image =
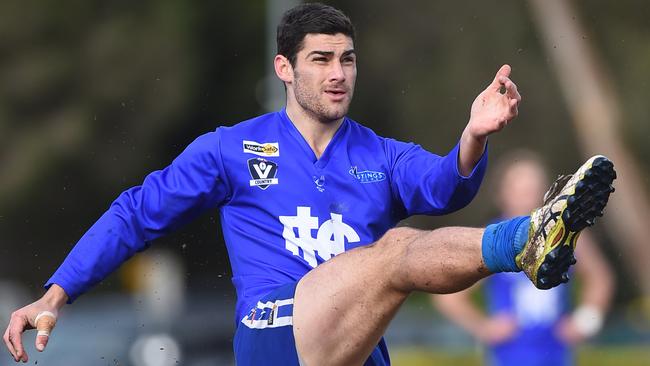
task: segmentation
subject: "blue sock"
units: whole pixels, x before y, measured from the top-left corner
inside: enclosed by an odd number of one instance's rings
[[[488,269],[493,273],[502,272],[517,272],[521,271],[515,261],[516,254],[520,253],[527,240],[530,220],[530,216],[521,216],[487,226],[483,235],[482,242],[482,253],[483,259]]]

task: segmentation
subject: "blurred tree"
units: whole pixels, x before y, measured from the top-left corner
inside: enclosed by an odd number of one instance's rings
[[[562,0],[530,0],[531,8],[545,42],[546,49],[553,59],[562,90],[573,116],[572,120],[578,133],[578,141],[585,155],[604,154],[608,156],[615,162],[619,178],[615,184],[620,190],[612,197],[608,211],[607,222],[619,239],[615,241],[639,281],[640,289],[645,297],[650,298],[650,269],[647,265],[650,261],[650,247],[645,242],[650,235],[650,227],[646,224],[650,218],[650,200],[641,178],[643,174],[639,171],[639,165],[623,140],[620,126],[622,116],[620,99],[611,77],[598,56],[596,48],[582,25],[580,17],[570,2]]]
[[[155,6],[139,5],[129,7],[130,2],[118,1],[95,7],[86,2],[76,1],[63,6],[56,4],[27,5],[23,2],[3,2],[0,48],[5,55],[0,96],[3,106],[2,123],[7,132],[0,136],[3,149],[0,177],[0,205],[6,205],[31,193],[30,186],[53,169],[63,159],[91,157],[93,166],[102,166],[93,173],[99,181],[109,181],[116,176],[132,173],[149,156],[135,149],[148,150],[178,119],[173,117],[181,111],[189,96],[184,92],[195,80],[192,55],[187,49],[189,34],[187,8],[174,1],[155,2]]]
[[[140,183],[147,172],[164,167],[195,137],[222,124],[230,124],[255,114],[261,109],[255,97],[255,87],[263,73],[263,46],[264,2],[260,0],[242,3],[155,1],[132,2],[119,0],[101,4],[76,1],[48,4],[40,2],[7,1],[0,4],[0,176],[0,227],[3,234],[0,257],[11,258],[0,274],[43,281],[63,258],[71,246],[122,190]],[[188,229],[168,239],[165,243],[199,244],[186,246],[188,262],[199,262],[196,272],[208,271],[223,273],[229,267],[220,243],[213,217],[207,215]],[[222,258],[213,269],[206,266],[206,258]]]

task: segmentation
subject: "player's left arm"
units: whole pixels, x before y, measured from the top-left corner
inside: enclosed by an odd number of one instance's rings
[[[521,99],[516,86],[509,78],[511,70],[510,65],[505,65],[500,68],[491,84],[476,98],[472,105],[470,119],[457,145],[444,158],[427,152],[417,146],[408,146],[386,139],[385,141],[389,159],[392,163],[392,184],[396,197],[404,206],[407,216],[418,214],[446,214],[466,206],[477,193],[485,171],[487,156],[486,150],[487,138],[490,134],[500,130],[517,115],[518,105]],[[504,86],[505,94],[500,92]]]
[[[485,150],[488,136],[503,129],[508,123],[518,115],[518,106],[522,99],[514,82],[510,79],[511,67],[504,64],[499,70],[491,84],[477,96],[471,107],[470,119],[461,137],[459,158],[458,165],[460,173],[465,176],[469,176],[481,158]],[[501,93],[503,87],[505,92]]]

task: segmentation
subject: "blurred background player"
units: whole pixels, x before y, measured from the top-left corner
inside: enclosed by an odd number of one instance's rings
[[[463,291],[447,295],[433,295],[432,299],[440,311],[486,346],[486,364],[498,366],[515,365],[570,365],[574,363],[572,347],[594,335],[600,330],[612,296],[614,283],[611,270],[598,249],[592,234],[587,230],[581,234],[576,251],[578,263],[575,267],[575,274],[580,279],[579,301],[575,310],[570,311],[570,286],[562,285],[547,291],[537,290],[522,273],[499,273]],[[542,160],[535,153],[525,150],[513,152],[502,159],[495,170],[495,201],[503,218],[526,215],[540,204],[539,200],[548,186],[548,177]],[[486,314],[471,300],[472,291],[482,285],[484,291],[486,306]],[[542,306],[525,306],[534,303]]]

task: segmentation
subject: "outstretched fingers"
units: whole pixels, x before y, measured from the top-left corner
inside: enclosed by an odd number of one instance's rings
[[[22,342],[22,334],[29,325],[29,323],[25,316],[14,312],[11,317],[10,322],[4,334],[3,339],[9,351],[16,362],[21,361],[25,363],[28,362],[28,356],[24,349]]]
[[[516,84],[509,80],[506,84],[506,93],[505,93],[509,106],[510,120],[518,115],[518,106],[521,100],[521,96],[518,91]]]
[[[506,81],[509,80],[510,72],[511,74],[511,69],[510,65],[505,64],[498,70],[494,79],[488,88],[499,91],[501,87],[505,85]]]
[[[30,320],[33,315],[29,315],[31,312],[22,309],[13,313],[8,326],[4,334],[3,339],[8,350],[15,362],[28,362],[28,356],[24,348],[22,341],[22,335],[25,330],[36,328],[38,331],[37,336],[35,341],[35,345],[38,351],[43,351],[48,343],[49,336],[56,324],[56,315],[49,311],[42,311],[37,314],[33,321]]]
[[[489,87],[494,90],[500,90],[503,86],[505,89],[505,95],[510,99],[514,99],[521,102],[521,96],[518,91],[516,84],[509,78],[512,70],[510,66],[506,64],[501,67],[498,71],[493,81]]]
[[[504,95],[508,104],[509,110],[507,120],[512,119],[518,115],[518,105],[522,99],[517,86],[507,75],[501,73],[507,65],[504,65],[499,71],[495,80],[498,79],[499,83],[499,89],[502,87],[506,89]],[[506,70],[508,75],[511,71],[509,65]]]
[[[7,348],[7,349],[14,359],[16,361],[18,361],[17,355],[15,350],[10,340],[9,335],[9,328],[8,326],[3,336],[3,341],[4,341]]]
[[[509,79],[504,83],[506,90],[505,94],[509,101],[511,108],[513,107],[511,106],[517,106],[519,102],[521,102],[522,98],[519,92],[516,84]]]

